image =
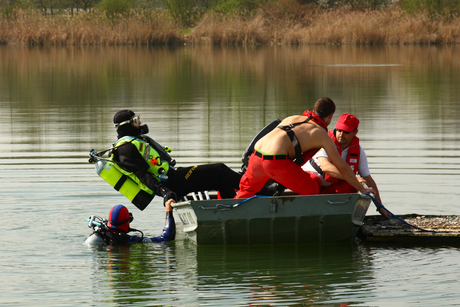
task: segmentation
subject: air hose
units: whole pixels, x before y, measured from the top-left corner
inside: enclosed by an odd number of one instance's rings
[[[387,212],[393,217],[405,224],[411,227],[419,230],[423,232],[438,233],[437,231],[424,229],[417,226],[413,225],[409,223],[403,219],[397,216],[391,212],[386,208],[376,199],[374,197],[367,193],[363,193],[363,195],[369,196],[377,206],[378,208],[382,208]]]

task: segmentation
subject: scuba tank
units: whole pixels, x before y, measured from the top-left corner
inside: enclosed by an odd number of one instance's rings
[[[173,168],[176,162],[169,154],[172,149],[163,147],[146,135],[141,135],[141,138],[127,137],[119,139],[114,147],[98,153],[93,149],[90,153],[89,163],[95,163],[96,173],[118,191],[128,198],[138,209],[143,210],[147,207],[155,195],[150,189],[140,182],[138,178],[130,172],[123,169],[124,163],[114,160],[114,152],[116,148],[125,144],[132,143],[136,146],[150,167],[149,173],[153,176],[160,182],[165,182],[169,179],[167,174],[170,168]],[[109,150],[110,160],[100,157]],[[142,144],[134,143],[132,142],[138,139]],[[120,140],[124,142],[120,145],[116,145]],[[146,142],[147,146],[140,146]],[[139,148],[143,148],[141,151]]]
[[[89,246],[114,245],[122,245],[130,243],[130,236],[126,233],[133,232],[137,232],[141,234],[140,240],[137,241],[143,242],[144,235],[142,231],[133,228],[129,228],[127,232],[116,230],[118,229],[113,229],[108,226],[109,221],[98,216],[93,215],[86,219],[88,223],[88,227],[93,229],[93,233],[85,240],[85,244]]]
[[[141,189],[137,183],[127,175],[121,172],[118,165],[116,163],[102,159],[98,159],[95,163],[95,167],[97,174],[111,185],[114,189],[118,191],[128,198],[139,210],[144,210],[155,196],[153,193],[151,194]]]

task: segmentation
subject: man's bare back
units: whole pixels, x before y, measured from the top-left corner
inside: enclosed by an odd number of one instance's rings
[[[295,159],[295,151],[290,139],[285,131],[278,128],[276,128],[263,137],[255,144],[255,148],[263,153],[275,155],[278,154],[288,154],[291,159]],[[307,122],[292,128],[300,144],[303,153],[304,152],[316,148],[322,148],[325,140],[329,138],[326,130],[312,121]],[[303,122],[309,117],[306,116],[291,116],[284,119],[280,124],[280,126],[285,126],[292,124]],[[326,120],[326,124],[330,124],[330,119],[328,123]]]
[[[299,194],[304,195],[318,194],[321,181],[317,176],[312,177],[309,172],[304,172],[300,166],[306,158],[310,159],[316,151],[323,147],[333,163],[346,180],[359,191],[363,193],[372,193],[373,189],[365,189],[357,180],[349,166],[340,157],[334,143],[327,133],[327,126],[331,123],[335,108],[334,102],[329,98],[323,97],[316,102],[313,111],[305,111],[302,116],[298,115],[287,117],[281,122],[279,126],[260,139],[254,146],[255,152],[249,159],[248,169],[240,181],[240,188],[236,198],[245,198],[253,196],[261,189],[268,180],[272,179]],[[272,155],[288,155],[289,160],[282,156],[275,157]]]
[[[337,151],[334,143],[327,133],[327,130],[323,128],[318,124],[312,121],[307,122],[292,128],[300,144],[302,153],[312,149],[317,149],[324,148],[329,157],[339,170],[347,181],[359,191],[363,193],[373,193],[373,189],[365,189],[357,180],[350,168],[341,158]],[[255,149],[265,154],[288,154],[292,160],[296,157],[294,147],[286,132],[280,128],[276,128],[259,140],[255,145]],[[306,116],[291,116],[284,119],[279,125],[282,126],[303,122],[309,117]],[[333,113],[324,119],[326,125],[331,124]]]

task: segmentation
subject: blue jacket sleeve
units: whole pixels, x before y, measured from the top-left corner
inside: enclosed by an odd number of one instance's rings
[[[171,241],[175,239],[176,231],[175,221],[173,216],[172,211],[167,211],[166,214],[165,224],[161,235],[156,237],[150,238],[144,238],[143,242],[156,242]]]

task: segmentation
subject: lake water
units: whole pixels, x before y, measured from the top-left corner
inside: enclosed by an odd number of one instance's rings
[[[61,47],[39,48],[1,46],[0,51],[0,141],[2,232],[0,255],[1,306],[284,306],[460,306],[460,246],[350,243],[340,244],[252,246],[196,246],[179,233],[177,240],[168,244],[149,244],[123,248],[90,248],[83,244],[90,231],[85,220],[90,215],[107,216],[113,204],[125,204],[135,216],[132,226],[150,235],[160,234],[165,212],[158,197],[142,213],[100,178],[87,160],[89,151],[109,148],[116,136],[112,123],[113,114],[124,107],[134,110],[149,127],[153,138],[172,149],[179,166],[216,162],[223,162],[236,170],[240,170],[242,153],[256,132],[271,121],[311,109],[318,97],[327,96],[336,101],[337,109],[332,125],[341,113],[354,113],[361,121],[358,135],[368,156],[372,174],[378,185],[384,205],[397,216],[411,213],[460,215],[460,61],[458,46],[383,46],[377,47],[329,46],[240,48],[236,47]],[[377,214],[372,206],[367,215]]]

